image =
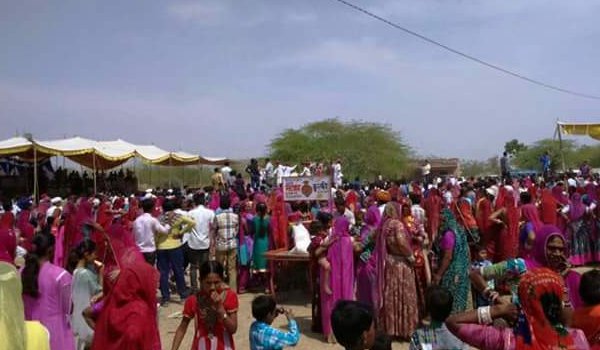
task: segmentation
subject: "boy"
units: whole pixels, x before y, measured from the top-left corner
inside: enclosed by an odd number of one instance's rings
[[[276,301],[270,296],[258,296],[252,302],[252,314],[255,319],[250,328],[250,344],[251,350],[277,350],[282,349],[287,346],[294,346],[298,343],[300,336],[298,326],[291,311],[276,307]],[[289,332],[281,331],[270,326],[279,314],[284,314],[288,321]]]
[[[474,260],[471,265],[471,269],[476,269],[478,270],[483,267],[491,266],[492,262],[488,259],[488,255],[487,250],[483,247],[479,245],[475,245],[473,251],[477,253]],[[476,308],[490,305],[489,300],[480,293],[479,293],[473,289],[473,294],[475,306]],[[490,290],[494,290],[495,286],[494,280],[487,281],[487,286]]]
[[[431,286],[426,293],[426,306],[430,321],[430,325],[424,325],[416,330],[412,335],[409,350],[436,350],[440,349],[453,350],[466,350],[470,348],[454,336],[445,326],[445,322],[452,310],[453,298],[452,294],[445,288],[438,286]]]
[[[346,350],[361,350],[370,349],[374,346],[375,340],[375,331],[373,313],[369,306],[356,301],[344,300],[339,300],[332,311],[331,318],[331,327],[334,335],[338,343],[343,346]]]

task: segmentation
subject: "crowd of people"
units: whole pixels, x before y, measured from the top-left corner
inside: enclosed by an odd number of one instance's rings
[[[211,185],[201,191],[151,190],[126,196],[56,197],[43,196],[37,204],[30,197],[3,198],[0,227],[0,337],[9,341],[7,349],[144,349],[179,348],[192,319],[194,326],[193,349],[235,349],[234,336],[238,328],[239,294],[252,290],[266,293],[255,298],[251,306],[255,320],[249,334],[251,349],[279,349],[297,344],[301,334],[291,312],[277,306],[270,294],[270,268],[264,253],[276,249],[293,250],[298,240],[296,227],[305,228],[310,234],[309,254],[312,272],[313,331],[322,333],[326,342],[337,342],[347,349],[389,349],[391,340],[409,341],[411,349],[467,349],[469,345],[483,349],[600,349],[600,272],[594,269],[582,275],[576,267],[600,262],[599,179],[593,176],[537,179],[440,179],[429,174],[413,182],[376,180],[369,184],[343,182],[340,160],[327,169],[307,162],[299,175],[331,175],[333,180],[331,200],[322,202],[284,202],[281,180],[297,168],[267,161],[262,169],[255,159],[245,169],[246,176],[234,172],[228,165],[215,169]],[[183,317],[171,344],[161,344],[157,318],[158,308],[174,301],[173,292],[183,304]],[[279,314],[288,317],[288,331],[277,330],[270,325]]]

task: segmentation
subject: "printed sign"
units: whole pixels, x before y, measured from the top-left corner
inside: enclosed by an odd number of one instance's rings
[[[310,177],[282,177],[283,182],[284,198],[285,201],[313,201],[311,200],[324,201],[329,200],[331,193],[331,182],[329,177],[325,176],[314,176]]]

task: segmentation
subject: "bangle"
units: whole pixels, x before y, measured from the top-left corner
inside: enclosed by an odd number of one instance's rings
[[[491,308],[490,306],[487,306],[483,307],[479,307],[477,310],[478,319],[478,323],[481,324],[487,325],[493,323],[493,320],[491,316]]]

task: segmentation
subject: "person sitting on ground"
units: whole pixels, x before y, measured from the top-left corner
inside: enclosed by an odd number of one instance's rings
[[[579,290],[580,295],[584,302],[585,306],[575,310],[572,317],[572,327],[580,329],[584,332],[592,350],[600,350],[600,270],[595,269],[587,272],[582,275]]]
[[[252,302],[252,314],[255,319],[250,328],[250,344],[251,350],[279,350],[285,347],[297,345],[300,338],[300,334],[298,326],[291,311],[282,308],[278,308],[273,297],[262,295],[255,298]],[[289,332],[279,330],[271,326],[274,320],[281,314],[285,315],[288,321]]]
[[[366,305],[357,301],[343,300],[339,300],[336,304],[331,314],[331,326],[337,342],[347,350],[360,350],[371,349],[375,342],[375,329],[373,313],[371,309]]]
[[[412,335],[409,350],[423,350],[427,349],[432,350],[440,349],[457,350],[468,349],[468,346],[455,337],[445,326],[445,322],[452,310],[453,298],[452,294],[445,288],[438,286],[431,286],[426,293],[426,307],[429,318],[429,322],[416,330]]]

